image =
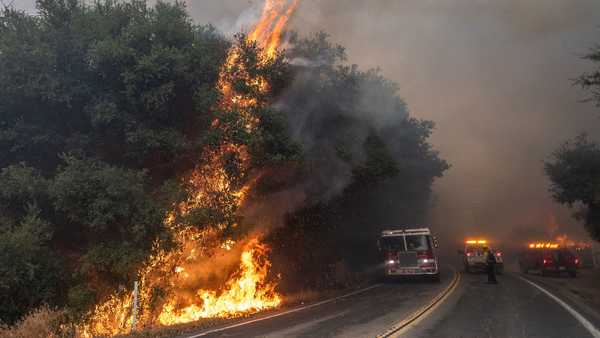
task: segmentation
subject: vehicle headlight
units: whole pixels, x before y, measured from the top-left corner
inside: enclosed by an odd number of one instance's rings
[[[388,260],[386,263],[389,265],[395,264],[397,262],[394,260]]]

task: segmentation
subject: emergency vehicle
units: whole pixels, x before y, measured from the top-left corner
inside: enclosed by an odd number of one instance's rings
[[[519,256],[519,262],[520,270],[524,273],[539,273],[542,275],[546,275],[550,273],[566,273],[573,278],[577,276],[577,269],[580,263],[579,259],[571,250],[556,243],[530,243],[524,251]]]
[[[480,271],[478,272],[485,271],[487,264],[487,258],[485,254],[485,250],[486,248],[494,254],[496,261],[496,273],[502,274],[504,269],[503,258],[502,252],[494,250],[486,239],[470,239],[465,241],[464,251],[459,251],[459,253],[463,255],[463,263],[465,272],[470,273]]]
[[[403,228],[405,229],[383,230],[379,242],[379,247],[383,255],[384,265],[384,275],[386,279],[396,276],[430,276],[434,281],[439,281],[439,264],[438,257],[436,253],[438,245],[437,240],[431,233],[430,228]]]
[[[595,266],[594,257],[594,253],[591,244],[585,243],[579,243],[569,248],[577,257],[579,260],[578,268],[594,268]]]

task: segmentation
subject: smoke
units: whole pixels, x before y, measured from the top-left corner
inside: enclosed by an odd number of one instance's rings
[[[282,189],[249,203],[242,212],[249,223],[260,224],[262,229],[271,229],[280,225],[287,213],[316,202],[327,202],[340,195],[351,182],[356,164],[365,162],[366,156],[364,145],[370,134],[375,131],[380,135],[385,127],[401,125],[408,115],[404,103],[393,95],[393,86],[381,80],[376,73],[364,73],[357,82],[351,85],[345,81],[335,78],[341,74],[327,74],[341,60],[325,62],[320,60],[320,54],[309,57],[296,57],[292,49],[290,56],[295,67],[293,81],[280,96],[274,107],[286,115],[291,138],[302,146],[304,156],[301,167],[279,168],[272,172],[262,173],[262,176],[281,183]],[[404,130],[401,126],[396,130]]]
[[[591,104],[582,102],[586,94],[572,85],[570,80],[591,66],[579,58],[599,40],[600,3],[592,0],[561,1],[557,0],[521,1],[516,0],[496,2],[459,0],[447,1],[391,1],[330,0],[321,2],[303,1],[291,26],[303,34],[323,30],[348,49],[349,61],[364,67],[381,67],[384,75],[400,84],[400,92],[415,116],[436,121],[437,129],[432,138],[434,145],[453,166],[444,178],[437,182],[434,188],[436,196],[430,222],[437,231],[447,234],[448,241],[460,240],[462,236],[475,233],[507,239],[516,234],[549,235],[553,218],[561,226],[554,232],[566,232],[576,236],[585,236],[581,226],[571,219],[569,211],[552,202],[547,191],[548,183],[542,172],[542,160],[563,141],[583,131],[593,134],[600,126],[597,112]],[[246,1],[229,1],[243,8],[248,6]],[[204,19],[214,20],[215,16],[205,12]],[[192,10],[206,5],[194,3]]]
[[[212,23],[216,28],[227,36],[232,36],[240,32],[248,32],[260,17],[263,6],[263,1],[258,1],[256,2],[249,2],[248,5],[237,18],[233,19],[227,16],[222,17],[219,21]],[[214,6],[218,7],[223,6],[228,7],[227,12],[231,12],[235,6],[231,3],[225,1],[223,4],[219,3],[212,3],[207,6]]]
[[[478,1],[385,1],[371,2],[338,0],[319,3],[304,2],[296,21],[297,28],[304,31],[325,30],[347,48],[350,60],[364,67],[382,67],[384,75],[400,84],[400,91],[414,115],[435,121],[438,126],[432,140],[441,155],[452,163],[453,167],[435,186],[436,200],[430,221],[438,232],[446,233],[449,240],[460,240],[463,235],[475,233],[507,239],[517,233],[530,232],[536,234],[550,235],[547,230],[553,217],[561,226],[559,231],[584,236],[580,226],[571,219],[568,211],[552,202],[547,191],[548,183],[542,172],[542,160],[564,140],[582,131],[594,132],[599,126],[598,115],[591,105],[581,102],[585,95],[569,81],[590,66],[578,58],[598,41],[598,25],[600,21],[600,3],[593,1],[533,1],[529,2],[515,1],[492,2]]]
[[[564,140],[585,130],[593,136],[600,126],[597,110],[589,103],[583,103],[586,94],[572,85],[570,80],[591,66],[579,57],[599,41],[600,2],[593,0],[472,1],[468,0],[437,1],[431,0],[395,1],[329,0],[325,1],[302,1],[291,28],[303,34],[323,30],[331,34],[333,40],[346,47],[350,62],[359,64],[362,68],[381,67],[383,75],[400,84],[400,93],[416,117],[435,120],[437,128],[432,138],[434,145],[453,166],[443,179],[437,181],[434,188],[436,196],[430,222],[437,231],[448,234],[448,240],[457,240],[464,235],[478,233],[507,239],[522,233],[548,234],[553,217],[559,225],[557,231],[585,237],[582,227],[571,219],[569,211],[551,201],[542,169],[543,159]],[[211,23],[227,32],[236,31],[251,15],[247,8],[260,8],[262,1],[233,0],[213,1],[190,1],[187,6],[198,23]],[[18,0],[15,5],[30,9],[33,0]],[[296,59],[293,64],[308,66],[306,60]]]

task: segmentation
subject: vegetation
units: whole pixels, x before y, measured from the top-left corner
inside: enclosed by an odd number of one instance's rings
[[[560,203],[576,209],[575,218],[583,221],[585,227],[593,239],[600,241],[600,146],[586,135],[582,134],[566,142],[557,149],[545,163],[545,171],[551,182],[550,190],[555,200]],[[596,47],[583,58],[593,62],[595,67],[593,71],[581,75],[575,83],[590,91],[591,95],[590,100],[600,107],[600,47]]]
[[[72,327],[64,324],[65,318],[63,311],[50,310],[47,306],[43,306],[30,313],[24,318],[11,327],[4,326],[0,326],[0,337],[11,338],[48,338],[71,337],[73,336]]]
[[[354,257],[347,263],[361,267],[373,256],[352,255],[353,251],[371,250],[378,225],[419,222],[425,219],[432,181],[449,167],[427,143],[434,123],[411,118],[403,101],[397,95],[397,88],[375,71],[363,71],[346,63],[343,47],[332,45],[323,33],[304,40],[294,36],[289,51],[267,62],[260,62],[258,47],[240,36],[230,42],[209,26],[195,26],[182,5],[159,2],[151,8],[145,1],[100,1],[91,7],[77,0],[38,0],[39,15],[33,16],[5,7],[0,15],[0,320],[12,325],[25,314],[45,304],[66,309],[68,316],[80,316],[114,289],[131,287],[141,264],[158,241],[168,248],[171,242],[164,219],[168,211],[192,193],[186,179],[194,169],[212,161],[212,151],[225,143],[248,146],[251,165],[245,168],[236,152],[221,154],[228,180],[241,187],[257,172],[265,172],[251,198],[265,204],[281,194],[302,196],[284,212],[284,224],[270,235],[276,269],[284,270],[282,260],[295,269],[288,278],[302,281],[288,284],[290,288],[327,284],[318,274],[343,257]],[[217,105],[221,97],[218,82],[229,47],[240,48],[239,64],[226,71],[234,90],[260,102],[252,113],[260,119],[254,134],[244,129],[244,113]],[[210,202],[178,219],[178,223],[202,227],[219,224],[232,225],[240,222],[240,211],[228,204],[231,195],[214,195]],[[271,85],[268,91],[257,90],[257,85],[243,81],[245,72],[261,76]],[[225,128],[213,129],[211,123],[217,116]]]
[[[551,159],[545,163],[545,171],[551,181],[551,191],[555,200],[560,203],[576,208],[575,217],[583,221],[586,228],[593,239],[600,241],[600,147],[583,134],[565,143],[553,153]]]
[[[148,254],[155,240],[168,240],[162,223],[166,212],[182,192],[174,181],[195,165],[206,138],[207,125],[215,111],[211,110],[219,95],[216,85],[222,61],[230,44],[211,28],[193,25],[183,6],[160,3],[150,8],[142,1],[123,2],[107,1],[90,8],[75,0],[39,0],[38,4],[39,16],[32,16],[7,8],[3,9],[0,22],[0,216],[1,273],[0,278],[0,319],[11,324],[28,311],[44,303],[67,307],[80,314],[107,291],[121,285],[130,285],[138,266]]]
[[[431,148],[428,139],[435,124],[411,118],[404,102],[398,97],[396,85],[383,78],[377,70],[361,71],[354,65],[347,65],[344,48],[331,44],[326,34],[319,33],[308,39],[292,38],[287,57],[294,66],[293,71],[295,81],[285,94],[281,108],[292,122],[292,133],[303,145],[304,161],[295,183],[302,186],[302,193],[306,195],[305,203],[287,215],[285,225],[272,232],[271,239],[281,268],[286,276],[297,276],[283,281],[290,288],[316,288],[343,286],[357,272],[369,272],[381,260],[376,246],[378,236],[383,228],[404,225],[424,224],[427,220],[432,182],[437,177],[441,177],[450,166]]]

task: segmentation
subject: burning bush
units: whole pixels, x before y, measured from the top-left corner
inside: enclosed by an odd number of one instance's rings
[[[182,5],[159,2],[151,8],[144,1],[100,2],[92,7],[71,1],[39,1],[40,15],[35,17],[6,8],[0,19],[0,67],[9,71],[0,74],[0,145],[7,151],[0,152],[0,196],[3,219],[0,237],[34,230],[24,225],[34,220],[45,230],[32,245],[58,256],[67,276],[42,300],[27,294],[19,305],[11,305],[11,321],[45,299],[67,308],[80,322],[79,333],[85,336],[125,334],[134,327],[177,324],[208,317],[235,317],[278,306],[282,300],[269,255],[277,257],[275,270],[283,273],[283,281],[296,279],[309,268],[304,284],[328,286],[319,276],[328,274],[329,265],[346,260],[358,246],[370,247],[375,225],[423,218],[432,181],[448,167],[426,143],[433,123],[411,119],[394,86],[376,71],[363,71],[346,63],[343,48],[331,44],[323,33],[309,39],[291,38],[289,52],[279,51],[285,26],[299,3],[295,0],[268,0],[254,29],[229,41],[209,27],[194,26]],[[49,266],[42,258],[29,255],[28,266]],[[283,259],[297,271],[281,269]],[[26,180],[25,189],[13,183]],[[337,275],[351,275],[345,267]],[[3,289],[7,297],[21,297]],[[18,277],[15,284],[27,284]]]

